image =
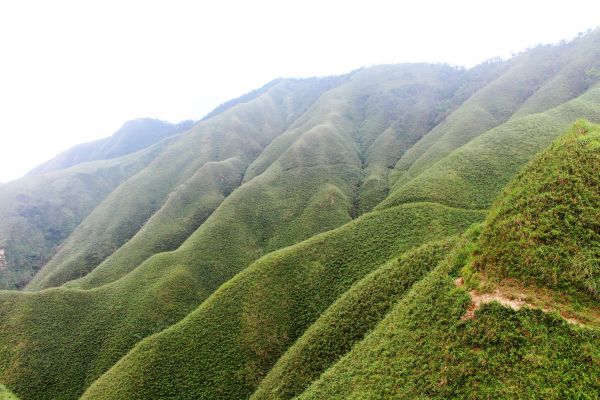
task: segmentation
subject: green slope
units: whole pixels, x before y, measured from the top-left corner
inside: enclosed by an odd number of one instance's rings
[[[539,46],[493,68],[488,65],[483,76],[499,76],[468,99],[442,123],[429,132],[425,137],[403,155],[396,165],[396,189],[418,176],[442,158],[479,135],[514,118],[547,110],[582,94],[598,80],[588,74],[589,68],[600,68],[600,31],[596,31],[565,44],[550,46]]]
[[[0,186],[0,248],[5,249],[7,262],[5,269],[0,269],[0,289],[22,288],[32,277],[55,253],[57,247],[116,187],[149,164],[170,141],[167,139],[149,148],[133,154],[112,160],[84,163],[71,168],[39,176],[29,176]]]
[[[335,129],[343,132],[357,157],[357,164],[361,169],[361,177],[354,195],[353,217],[369,210],[387,195],[388,187],[387,175],[399,157],[442,119],[444,115],[461,103],[457,91],[463,93],[475,90],[482,83],[472,83],[469,87],[465,87],[466,72],[440,65],[407,64],[379,66],[356,71],[347,76],[343,84],[325,93],[314,106],[283,134],[272,142],[265,150],[249,167],[245,177],[247,181],[262,173],[280,157],[293,151],[304,151],[311,148],[314,137],[329,129]],[[337,161],[332,157],[332,163]]]
[[[286,352],[261,382],[251,399],[290,399],[301,393],[330,366],[346,353],[369,332],[406,293],[413,285],[438,264],[455,242],[452,238],[440,241],[428,243],[406,253],[397,259],[387,263],[357,282],[323,313]]]
[[[459,207],[476,208],[488,208],[498,193],[527,161],[537,152],[546,147],[578,118],[586,118],[600,123],[600,88],[593,88],[579,97],[545,112],[514,119],[481,135],[453,152],[432,166],[417,177],[394,191],[390,195],[379,207],[384,207],[416,201],[432,201]]]
[[[471,261],[471,248],[482,247],[474,230],[460,240],[455,236],[482,219],[493,200],[519,169],[578,117],[600,122],[600,93],[587,69],[598,65],[597,32],[565,45],[538,48],[506,62],[491,62],[471,70],[420,64],[365,68],[341,77],[303,80],[278,80],[222,106],[186,133],[160,147],[146,165],[121,181],[94,210],[90,210],[31,284],[30,290],[65,285],[35,292],[0,292],[0,381],[24,399],[127,398],[290,398],[297,396],[320,398],[422,398],[555,397],[592,396],[598,385],[598,336],[596,330],[568,325],[558,316],[531,310],[511,311],[497,305],[483,305],[471,320],[462,318],[471,307],[468,292],[452,282],[461,268]],[[580,274],[569,285],[587,291],[595,281]],[[593,246],[582,260],[582,272],[597,258]],[[137,157],[136,152],[125,158],[99,162],[123,168],[123,160]],[[482,277],[465,268],[465,278]]]
[[[474,319],[465,320],[461,318],[470,302],[467,293],[455,287],[452,278],[460,265],[453,256],[439,265],[431,274],[412,288],[410,293],[402,299],[364,341],[354,347],[350,353],[321,376],[299,399],[362,399],[467,398],[471,399],[492,398],[498,399],[535,398],[555,399],[574,398],[598,399],[600,384],[597,379],[600,373],[599,359],[600,337],[597,331],[584,330],[571,326],[559,317],[538,310],[524,309],[515,312],[496,303],[485,305],[477,311]]]
[[[567,293],[583,293],[600,300],[600,127],[580,120],[567,135],[554,142],[551,147],[533,160],[504,191],[499,201],[493,206],[481,236],[479,254],[475,260],[475,268],[500,278],[514,278],[527,283],[560,290]]]
[[[167,398],[175,391],[180,398],[200,399],[248,397],[283,352],[342,294],[354,283],[386,261],[419,244],[462,231],[470,224],[482,218],[482,213],[449,208],[432,204],[416,204],[368,214],[336,230],[320,235],[300,244],[266,256],[222,287],[186,319],[164,332],[143,341],[91,387],[83,398]]]
[[[299,162],[306,166],[316,166],[320,163],[356,165],[357,177],[353,180],[358,188],[346,193],[352,204],[352,216],[368,210],[387,194],[386,175],[388,170],[403,151],[425,133],[440,117],[441,111],[432,105],[453,95],[464,74],[451,68],[442,66],[410,65],[406,66],[387,66],[356,72],[346,79],[324,80],[341,85],[326,93],[262,153],[246,172],[245,182],[264,172],[269,167],[285,171],[292,168]],[[142,216],[137,216],[140,201],[136,199],[136,193],[141,193],[138,181],[119,189],[119,193],[129,192],[129,203],[136,201],[136,207],[113,213],[116,201],[123,208],[122,196],[115,194],[82,224],[57,255],[33,281],[31,289],[57,284],[81,276],[132,234]],[[250,118],[248,114],[230,115],[241,107],[254,107],[255,119],[268,115],[271,121],[277,114],[264,106],[264,96],[274,97],[273,103],[280,103],[283,96],[293,91],[293,98],[299,97],[296,108],[306,107],[319,93],[314,90],[314,85],[320,90],[327,87],[325,83],[315,79],[307,81],[294,81],[285,83],[292,86],[282,94],[283,80],[249,103],[243,103],[216,117],[228,123]],[[121,254],[126,253],[126,258],[117,254],[105,260],[101,273],[107,279],[95,279],[95,273],[85,280],[95,281],[94,285],[108,282],[122,275],[107,270],[131,271],[151,253],[177,248],[147,243],[148,234],[136,240],[145,251],[133,251],[123,248]],[[157,179],[157,171],[151,171],[152,187],[163,187],[165,183]],[[149,231],[161,232],[161,236],[177,236],[163,226]],[[215,123],[209,119],[204,122],[206,131],[214,129]],[[190,158],[194,155],[192,146],[182,139]],[[198,224],[191,224],[185,231],[188,235]],[[217,125],[221,131],[229,133],[228,126]],[[144,207],[144,217],[155,208]],[[152,234],[153,242],[159,242],[158,235]],[[184,154],[179,147],[179,157],[185,160]],[[107,225],[118,217],[117,225]],[[172,177],[173,171],[160,171]],[[413,95],[407,103],[407,91]],[[302,84],[308,94],[301,94]],[[197,202],[200,210],[206,207]],[[317,149],[320,153],[309,154]],[[180,245],[182,240],[173,242]],[[379,109],[377,113],[369,111]]]
[[[115,190],[92,214],[81,223],[53,258],[36,276],[29,285],[30,290],[63,284],[70,280],[82,277],[96,267],[132,237],[165,202],[169,194],[190,179],[198,169],[208,162],[237,158],[243,163],[247,163],[257,156],[268,143],[285,129],[320,93],[310,82],[298,81],[283,81],[249,103],[242,104],[199,124],[162,152],[154,162]],[[126,270],[133,269],[136,265],[127,265]]]
[[[238,185],[241,180],[245,164],[235,157],[223,161],[207,163],[197,170],[191,178],[169,195],[165,203],[134,236],[90,273],[78,281],[71,281],[67,285],[71,287],[90,288],[114,281],[139,265],[153,254],[176,249],[182,243],[197,229]]]
[[[84,280],[70,284],[88,287],[116,280],[127,272],[133,271],[113,284],[89,293],[59,290],[41,293],[30,297],[10,294],[18,306],[6,308],[4,317],[21,321],[24,316],[23,310],[36,314],[26,317],[44,324],[51,320],[60,322],[69,328],[75,320],[79,325],[80,339],[65,337],[62,328],[57,331],[40,326],[43,337],[34,336],[31,342],[4,356],[4,367],[15,375],[2,378],[20,388],[27,387],[28,392],[50,397],[61,395],[73,396],[87,386],[90,379],[107,369],[123,355],[141,338],[165,328],[184,316],[223,283],[264,253],[298,242],[322,231],[334,228],[350,220],[354,194],[363,173],[354,131],[346,132],[344,127],[356,123],[346,116],[338,120],[347,122],[327,129],[308,129],[289,149],[276,158],[266,170],[231,193],[199,228],[176,252],[157,255],[148,259],[138,267],[137,262],[151,252],[159,251],[160,237],[170,237],[181,228],[175,224],[154,223],[173,216],[171,211],[186,219],[184,211],[177,202],[166,202],[162,209],[127,246],[128,250],[115,255],[119,262],[108,262]],[[240,114],[257,103],[249,102],[230,109],[241,120],[236,120],[226,112],[215,116],[226,123],[264,117],[265,108]],[[281,85],[270,90],[278,90],[280,96],[300,96],[299,104],[314,95],[302,81],[292,81],[295,91],[287,91]],[[94,228],[99,232],[110,220],[125,224],[117,207],[103,205],[107,218]],[[51,373],[56,378],[50,384],[32,379],[49,361],[54,366]],[[4,334],[12,344],[16,336],[35,330],[29,326],[6,326]],[[17,368],[12,364],[29,351],[45,358],[45,365],[34,356]],[[166,151],[179,154],[190,143],[183,138]],[[85,240],[85,235],[80,235],[81,244],[99,249],[101,242]],[[203,209],[202,198],[193,196],[192,212]],[[136,205],[135,191],[128,191],[131,195],[125,204]],[[269,97],[258,97],[259,105],[272,103]],[[118,193],[131,189],[131,179],[119,189]],[[181,189],[193,193],[197,181]],[[60,375],[73,376],[69,382],[60,382]],[[44,313],[39,316],[36,304],[43,304]],[[140,172],[154,179],[158,174],[145,171]],[[379,79],[386,81],[387,74],[379,74]],[[324,102],[323,109],[331,108],[329,102]],[[71,274],[74,268],[63,268]],[[322,110],[317,106],[309,112]],[[148,248],[143,248],[150,242],[154,243]],[[442,73],[449,68],[438,68]],[[109,197],[108,205],[114,204]]]
[[[480,235],[473,229],[448,257],[426,279],[415,285],[368,337],[311,385],[299,399],[398,398],[599,398],[600,354],[600,333],[596,328],[579,326],[567,322],[558,315],[530,306],[516,311],[495,302],[481,305],[472,318],[464,318],[471,299],[464,289],[455,287],[454,278],[465,263],[483,274],[552,287],[561,298],[574,289],[595,296],[599,274],[593,266],[598,265],[598,211],[600,204],[598,185],[598,156],[600,152],[598,127],[579,121],[568,134],[555,141],[551,147],[533,160],[510,184],[493,207]],[[493,288],[486,291],[495,295],[489,300],[502,299]]]
[[[38,175],[64,169],[85,162],[117,158],[146,148],[166,138],[188,130],[193,126],[193,121],[184,121],[177,124],[173,124],[163,121],[147,118],[128,121],[110,137],[91,142],[78,145],[61,153],[52,159],[36,167],[27,174],[30,175]]]

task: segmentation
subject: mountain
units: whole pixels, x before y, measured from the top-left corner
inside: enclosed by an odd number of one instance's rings
[[[183,121],[177,124],[173,124],[155,119],[145,118],[128,121],[110,137],[78,145],[61,153],[52,159],[32,169],[27,175],[37,175],[64,169],[84,162],[111,159],[126,155],[145,148],[161,140],[190,129],[194,124],[192,120]]]
[[[570,267],[565,275],[579,277],[582,267],[598,266],[598,213],[600,209],[598,167],[600,126],[580,122],[526,167],[498,198],[482,227],[476,226],[458,240],[456,247],[404,296],[363,341],[353,348],[330,369],[313,382],[299,399],[368,398],[417,398],[422,396],[441,398],[595,398],[600,392],[598,357],[600,310],[597,300],[584,302],[579,297],[565,298],[566,292],[549,281],[553,293],[529,285],[533,263],[542,270],[535,280],[555,274],[557,257]],[[564,236],[554,237],[554,246],[540,247],[530,239],[546,240],[559,230]],[[518,273],[501,268],[501,263],[510,263]],[[597,271],[585,277],[596,282],[600,276]],[[581,250],[572,247],[572,242],[582,239]],[[588,215],[574,217],[582,208],[587,209]],[[539,253],[530,257],[529,250]]]
[[[192,124],[190,120],[175,125],[153,119],[138,119],[126,123],[112,137],[80,145],[66,151],[36,168],[23,178],[0,186],[0,248],[5,250],[7,256],[4,268],[0,268],[0,289],[22,288],[35,274],[56,252],[57,248],[103,199],[122,183],[145,167],[181,132],[188,129]]]
[[[469,69],[427,64],[381,65],[327,78],[279,79],[221,106],[188,129],[112,159],[105,141],[85,151],[102,157],[0,186],[0,211],[11,217],[0,220],[0,243],[5,254],[0,284],[25,290],[0,290],[0,382],[22,399],[93,399],[492,398],[597,398],[600,391],[600,314],[598,302],[599,129],[600,117],[600,30],[566,43],[536,47],[505,61],[494,60]]]

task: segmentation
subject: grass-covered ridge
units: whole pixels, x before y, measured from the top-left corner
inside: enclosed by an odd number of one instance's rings
[[[344,101],[347,113],[340,116],[329,100],[313,105],[295,122],[290,110],[303,111],[318,95],[311,86],[319,82],[292,81],[280,83],[249,103],[240,104],[206,121],[164,151],[155,163],[128,181],[82,225],[91,234],[75,233],[63,248],[63,256],[70,254],[78,264],[57,264],[60,270],[76,276],[82,271],[76,267],[90,249],[99,257],[105,249],[104,242],[115,240],[107,226],[137,228],[128,224],[138,211],[137,206],[151,200],[140,187],[161,185],[172,170],[182,175],[202,161],[195,152],[202,143],[205,153],[226,154],[259,150],[253,146],[245,146],[255,137],[243,127],[264,124],[270,129],[261,131],[261,136],[273,131],[273,127],[310,121],[296,142],[273,160],[261,173],[245,181],[225,198],[222,191],[197,193],[203,183],[208,189],[216,187],[210,180],[217,167],[244,165],[250,159],[241,155],[228,162],[213,163],[183,183],[121,251],[113,253],[118,262],[111,262],[112,256],[82,280],[69,282],[70,286],[88,287],[111,283],[89,291],[58,289],[31,294],[0,293],[0,314],[8,323],[0,327],[0,337],[8,344],[0,358],[0,370],[10,371],[1,377],[22,395],[25,390],[29,397],[75,398],[94,380],[128,352],[138,341],[175,323],[198,306],[216,289],[265,253],[302,241],[317,233],[335,228],[352,219],[357,189],[363,173],[357,132],[351,127],[361,124],[361,115],[353,117],[354,97]],[[137,266],[135,262],[160,249],[160,237],[180,240],[179,232],[196,223],[185,217],[208,209],[222,199],[221,203],[175,251],[155,254]],[[387,86],[389,66],[370,77],[377,77],[377,81],[362,79],[347,82],[355,96],[360,97],[363,89],[357,90],[356,85]],[[219,140],[220,132],[210,130],[222,124],[235,126],[226,147]],[[341,123],[324,126],[308,116],[320,113]],[[384,94],[376,98],[392,102],[403,97]],[[452,72],[449,67],[432,67],[433,74]],[[215,173],[217,188],[229,180]],[[287,112],[270,113],[274,108],[284,107]],[[399,73],[402,85],[407,84],[405,74]],[[402,141],[404,133],[398,132],[392,136]],[[71,331],[80,332],[75,338],[64,333]],[[438,232],[437,222],[432,225],[432,234]],[[50,271],[47,276],[61,277],[58,273]],[[19,336],[28,338],[17,346]],[[177,164],[171,165],[170,157],[176,157]],[[246,133],[243,141],[234,140]],[[389,146],[390,151],[397,151],[397,146]],[[377,137],[377,128],[369,131]],[[67,382],[60,376],[71,376]]]
[[[600,66],[600,29],[568,43],[553,46],[549,45],[537,47],[503,63],[494,63],[477,67],[471,73],[479,73],[481,79],[492,79],[463,103],[443,121],[429,132],[400,158],[395,167],[392,192],[400,190],[406,184],[435,168],[435,164],[482,134],[517,119],[545,112],[579,96],[595,86],[599,79],[589,71]],[[582,114],[574,114],[558,132],[562,131]],[[421,184],[415,183],[405,190],[408,194]],[[533,153],[546,146],[547,141]],[[585,118],[593,119],[592,115]]]
[[[143,341],[109,371],[93,384],[82,398],[89,399],[127,398],[131,399],[166,398],[175,390],[181,398],[198,399],[227,398],[244,398],[250,396],[281,355],[329,306],[355,283],[387,261],[420,244],[459,233],[484,216],[482,212],[456,209],[425,203],[397,207],[365,215],[335,230],[314,237],[297,245],[267,255],[223,286],[187,318],[165,331]],[[420,273],[416,271],[406,272],[406,279],[415,281]],[[426,270],[429,266],[416,263],[419,268]]]
[[[290,399],[300,394],[329,367],[345,354],[385,317],[387,313],[408,291],[412,286],[437,265],[455,243],[455,237],[427,243],[378,268],[355,284],[328,308],[310,328],[290,347],[260,384],[251,399]]]
[[[0,185],[0,248],[5,250],[7,262],[6,268],[0,271],[0,289],[22,288],[56,252],[58,247],[96,207],[122,183],[150,164],[172,140],[166,139],[156,144],[138,152],[115,159],[90,162],[77,165],[70,168],[37,176],[28,176],[12,182]]]
[[[600,352],[600,336],[598,331],[579,328],[569,324],[561,318],[538,310],[526,309],[515,311],[495,303],[485,305],[475,313],[475,318],[464,320],[463,316],[470,302],[468,293],[454,285],[454,279],[464,262],[464,247],[470,239],[466,239],[424,279],[413,287],[370,334],[349,353],[311,385],[298,399],[347,399],[482,398],[512,399],[517,398],[540,398],[551,399],[582,398],[597,399],[600,392]]]
[[[134,120],[128,121],[110,137],[92,142],[81,144],[65,151],[31,170],[27,175],[39,175],[68,168],[75,165],[91,161],[111,159],[126,155],[148,147],[168,137],[173,136],[190,129],[194,124],[192,120],[183,121],[177,124],[172,124],[165,121],[147,118],[141,118]]]
[[[598,260],[600,193],[599,176],[600,137],[597,125],[580,121],[523,169],[500,195],[482,228],[474,226],[430,275],[414,286],[369,336],[310,386],[298,399],[426,398],[598,398],[600,391],[600,336],[597,311],[589,315],[597,319],[588,324],[564,319],[554,311],[561,308],[533,301],[515,310],[493,301],[478,306],[472,316],[473,300],[462,286],[456,287],[456,278],[460,273],[468,285],[498,285],[493,281],[479,282],[472,270],[512,282],[531,283],[556,289],[561,301],[569,294],[579,292],[595,298]],[[491,300],[500,294],[497,289],[505,286],[481,289],[492,293]]]
[[[32,290],[59,285],[87,274],[99,265],[136,234],[165,203],[171,193],[186,186],[189,180],[194,180],[194,174],[207,163],[223,161],[232,158],[238,158],[245,166],[261,153],[265,146],[284,131],[320,94],[323,89],[317,81],[282,81],[249,103],[243,103],[196,125],[179,139],[161,152],[154,162],[118,187],[78,226],[56,254],[33,279],[28,288]],[[134,262],[121,269],[126,272],[139,265]],[[161,251],[160,246],[156,246],[154,251]]]
[[[30,284],[28,292],[0,291],[0,382],[22,399],[111,399],[184,398],[194,399],[385,398],[593,398],[598,386],[598,314],[576,302],[560,304],[584,316],[570,325],[541,302],[554,299],[551,295],[528,303],[540,309],[510,309],[478,299],[470,285],[479,277],[492,283],[493,271],[472,270],[473,253],[480,245],[477,228],[460,237],[471,224],[483,222],[494,200],[520,169],[579,118],[600,122],[600,90],[592,69],[600,66],[597,32],[566,44],[539,47],[510,60],[490,62],[469,70],[442,65],[408,64],[364,68],[336,78],[280,79],[218,108],[188,131],[121,158],[84,163],[43,176],[34,176],[41,188],[47,177],[113,168],[114,176],[103,197],[78,189],[71,194],[89,193],[88,205],[72,219],[55,218],[70,225],[55,242],[57,253]],[[51,191],[52,205],[68,215],[66,191]],[[589,281],[580,280],[546,290],[563,296],[564,288],[582,291]],[[46,227],[45,209],[40,208],[29,220]],[[565,191],[594,196],[577,185],[564,187]],[[577,213],[595,221],[595,205]],[[595,139],[572,142],[594,148]],[[513,289],[528,284],[512,277]],[[68,178],[61,187],[70,189],[76,181]],[[582,182],[595,184],[597,176],[586,176]],[[570,251],[580,244],[564,242]]]
[[[502,279],[513,278],[530,283],[569,292],[581,292],[600,300],[600,126],[579,120],[567,134],[558,139],[545,151],[533,160],[504,191],[492,208],[481,235],[480,248],[474,262],[475,268]]]
[[[586,118],[593,122],[600,123],[600,88],[594,87],[582,95],[565,103],[544,112],[513,119],[480,135],[463,146],[455,150],[416,177],[390,193],[388,197],[377,207],[383,207],[417,201],[430,201],[460,207],[488,209],[498,194],[511,179],[535,154],[545,148],[579,118]]]

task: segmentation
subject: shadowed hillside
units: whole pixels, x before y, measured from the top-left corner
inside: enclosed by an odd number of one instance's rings
[[[53,255],[59,246],[94,209],[122,183],[145,167],[171,142],[169,138],[144,150],[117,159],[84,163],[67,169],[38,176],[29,176],[0,186],[0,248],[5,250],[7,263],[4,269],[0,269],[0,289],[22,288],[32,277]]]
[[[597,306],[598,190],[597,126],[600,121],[600,91],[594,69],[600,67],[600,32],[596,31],[565,44],[538,47],[505,61],[495,60],[470,69],[424,64],[381,65],[329,78],[279,79],[221,106],[183,133],[157,127],[167,138],[150,145],[114,137],[82,147],[85,157],[111,158],[81,163],[68,151],[43,168],[72,161],[73,166],[0,186],[0,210],[10,223],[0,222],[0,248],[5,248],[8,269],[0,270],[0,284],[10,288],[29,282],[26,291],[0,291],[0,382],[23,399],[90,399],[495,398],[598,398],[600,312]],[[580,118],[570,134],[555,140]],[[120,150],[129,154],[112,158]]]

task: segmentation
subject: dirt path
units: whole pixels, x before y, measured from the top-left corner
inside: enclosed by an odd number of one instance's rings
[[[526,307],[534,309],[539,309],[547,313],[556,312],[568,323],[582,326],[586,325],[577,319],[568,317],[558,309],[537,306],[527,301],[528,295],[524,293],[519,293],[514,287],[509,291],[503,288],[498,288],[491,292],[483,293],[476,290],[469,291],[471,298],[471,303],[461,320],[466,320],[474,318],[475,311],[480,308],[483,304],[490,303],[495,301],[506,307],[516,310]],[[463,278],[457,278],[454,282],[457,287],[464,287],[464,282]]]

